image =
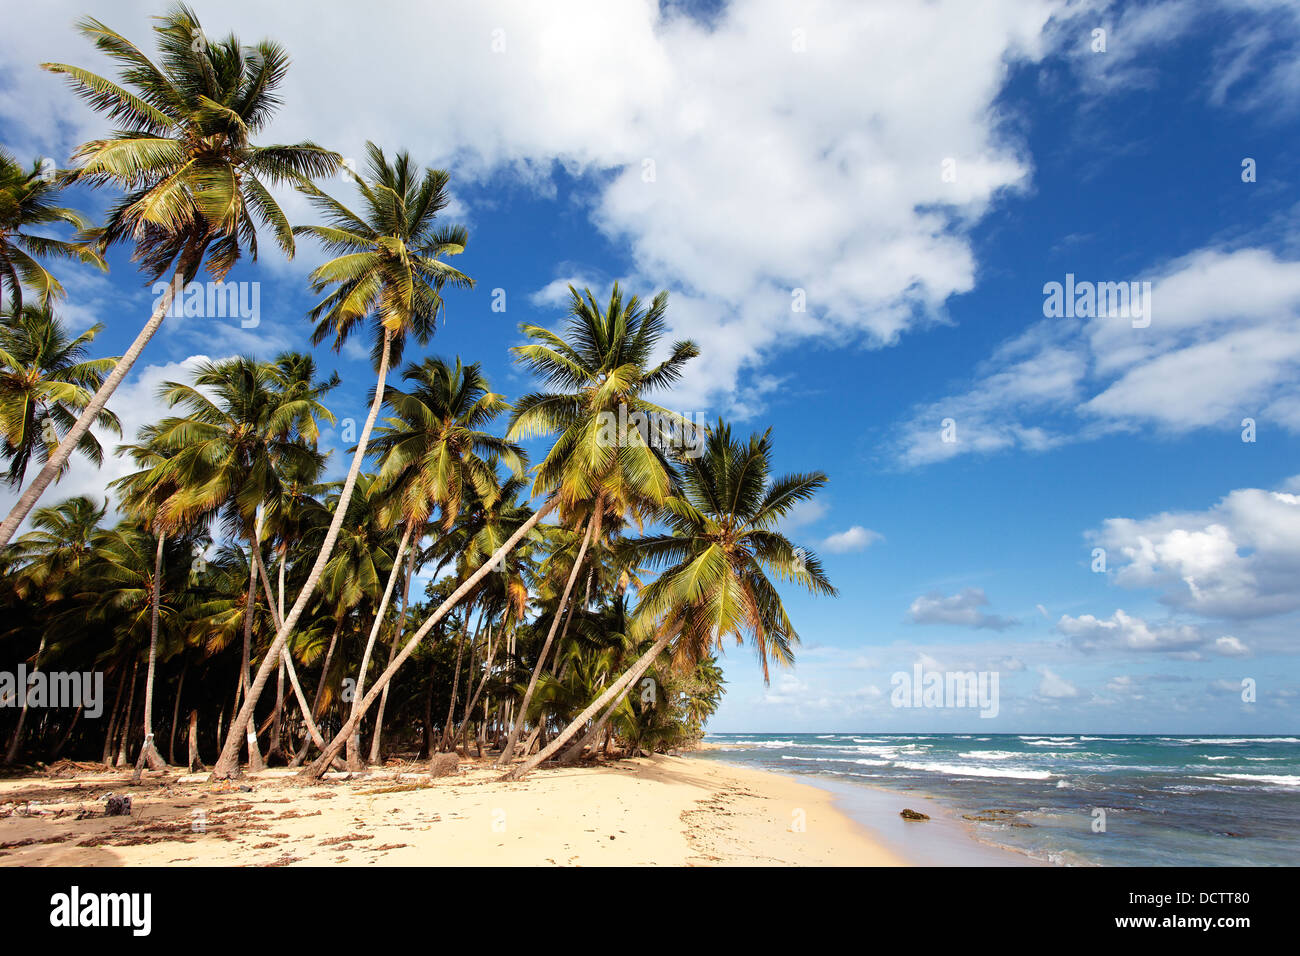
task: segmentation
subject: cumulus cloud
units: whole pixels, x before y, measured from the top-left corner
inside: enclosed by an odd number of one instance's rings
[[[864,550],[876,541],[880,540],[884,537],[877,532],[865,528],[859,525],[855,525],[846,530],[829,536],[822,542],[822,546],[825,550],[835,553],[846,553]]]
[[[1064,614],[1057,623],[1057,630],[1068,638],[1075,647],[1086,652],[1104,650],[1150,651],[1187,656],[1203,648],[1210,639],[1196,625],[1176,623],[1151,626],[1144,620],[1117,609],[1109,618],[1103,619],[1087,614],[1076,617]]]
[[[777,0],[729,4],[703,20],[652,1],[448,2],[435,8],[375,6],[363,17],[327,3],[305,19],[298,9],[236,0],[200,12],[212,35],[237,27],[246,41],[265,34],[282,41],[294,56],[273,134],[279,142],[311,137],[355,157],[366,140],[409,148],[420,161],[451,164],[458,181],[486,181],[503,173],[543,195],[553,194],[555,169],[590,179],[581,201],[596,229],[628,250],[638,286],[673,288],[672,332],[699,340],[704,352],[681,385],[682,400],[697,408],[742,386],[736,414],[752,413],[764,397],[753,381],[770,352],[799,338],[836,339],[883,347],[916,326],[943,320],[947,298],[973,288],[976,268],[969,231],[1005,192],[1026,188],[1032,167],[1022,144],[1010,138],[996,104],[1012,61],[1037,62],[1047,51],[1044,28],[1062,0],[1000,0],[977,6],[953,0],[921,5],[904,0],[866,4],[840,0],[799,8]],[[33,62],[47,58],[98,67],[103,63],[68,26],[83,9],[71,0],[11,10],[0,53],[15,68],[0,103],[0,115],[24,121],[35,112],[52,120],[22,132],[31,146],[61,157],[103,125]],[[426,97],[414,113],[401,98],[375,96],[377,87],[420,89],[430,62],[458,80],[453,95]],[[152,1],[116,5],[109,22],[145,46]],[[359,50],[383,50],[383,70],[339,70]],[[291,213],[306,210],[291,196]]]
[[[1282,614],[1300,607],[1300,593],[1294,585],[1300,572],[1300,495],[1254,488],[1236,489],[1205,511],[1165,513],[1143,519],[1111,518],[1087,537],[1107,550],[1116,583],[1129,588],[1158,589],[1163,603],[1212,617],[1253,618]]]
[[[983,589],[971,587],[948,597],[939,592],[932,592],[914,599],[909,609],[910,618],[914,623],[927,624],[943,624],[1000,631],[1005,630],[1018,624],[1017,620],[990,614],[982,610],[989,602]]]
[[[1085,696],[1074,684],[1056,674],[1047,667],[1040,667],[1039,671],[1041,679],[1036,691],[1036,697],[1048,701],[1072,700]]]

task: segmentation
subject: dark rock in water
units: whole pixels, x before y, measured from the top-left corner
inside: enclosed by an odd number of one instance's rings
[[[904,819],[910,821],[926,821],[931,818],[927,815],[908,808],[906,808],[900,812],[900,816]]]
[[[457,773],[459,758],[455,753],[434,754],[430,761],[430,776],[435,777],[441,777]]]
[[[109,795],[106,802],[105,816],[130,816],[131,812],[131,796],[117,796]]]
[[[979,822],[999,823],[1013,827],[1026,828],[1033,828],[1032,824],[1011,819],[1022,811],[1011,809],[990,809],[977,814],[963,814],[963,819]]]

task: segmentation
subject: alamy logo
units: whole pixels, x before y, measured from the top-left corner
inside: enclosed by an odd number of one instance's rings
[[[178,275],[175,285],[175,294],[167,309],[166,316],[170,318],[239,318],[242,328],[257,328],[260,324],[260,281],[222,282],[218,281],[192,282],[181,286]],[[151,290],[156,300],[165,294],[171,286],[166,282],[155,282]]]
[[[1147,328],[1151,322],[1151,281],[1105,282],[1076,281],[1073,273],[1067,273],[1064,283],[1052,281],[1043,286],[1044,301],[1043,313],[1046,318],[1074,318],[1115,317],[1132,319],[1132,328]]]
[[[151,929],[151,893],[82,893],[77,885],[73,885],[68,893],[56,893],[51,898],[50,926],[62,928],[93,927],[129,927],[137,937],[150,935]]]
[[[639,434],[641,444],[662,450],[679,450],[688,458],[698,458],[702,455],[705,430],[704,414],[697,412],[693,416],[652,411],[629,410],[626,405],[620,403],[617,413],[607,411],[599,413],[597,443],[602,447],[628,447],[633,433]]]
[[[19,664],[16,672],[0,671],[0,707],[19,708],[25,706],[31,708],[83,708],[84,716],[92,719],[102,715],[104,672],[49,672],[37,671],[29,674],[25,664]]]
[[[899,670],[891,676],[891,705],[901,708],[979,708],[981,718],[995,718],[999,712],[999,672],[924,671],[921,664],[916,663],[911,674]]]

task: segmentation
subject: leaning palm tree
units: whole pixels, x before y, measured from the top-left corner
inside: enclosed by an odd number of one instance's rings
[[[0,432],[6,440],[0,454],[9,458],[7,481],[11,486],[20,486],[32,457],[45,462],[84,409],[113,366],[115,358],[92,359],[86,356],[87,347],[104,328],[101,322],[74,338],[49,307],[29,304],[16,313],[0,319]],[[97,466],[102,462],[102,448],[93,434],[86,430],[76,448]],[[105,407],[97,416],[97,424],[120,435],[120,426],[115,415]]]
[[[510,407],[505,398],[492,392],[479,364],[464,365],[458,357],[454,366],[439,358],[432,357],[406,367],[402,377],[412,391],[388,388],[385,400],[393,412],[372,445],[382,462],[374,490],[390,498],[380,520],[404,526],[398,554],[409,551],[401,607],[391,643],[390,662],[400,639],[422,529],[437,508],[443,533],[451,531],[466,499],[492,500],[498,491],[496,467],[499,462],[518,475],[525,468],[526,456],[520,447],[482,429]],[[393,567],[361,663],[353,709],[360,703],[371,652],[402,564],[399,560]],[[372,746],[372,760],[377,759],[385,703],[382,698]],[[356,739],[349,741],[349,766],[360,763]]]
[[[535,525],[558,507],[571,523],[586,522],[588,540],[607,510],[618,515],[629,509],[648,516],[671,490],[671,469],[658,449],[638,430],[609,441],[609,417],[629,408],[644,415],[654,413],[665,428],[684,426],[680,416],[645,401],[642,394],[671,385],[698,350],[690,340],[675,343],[668,358],[653,367],[649,363],[665,330],[666,293],[659,293],[649,309],[643,309],[636,297],[625,301],[616,285],[607,308],[602,311],[588,291],[585,298],[571,288],[572,312],[569,330],[573,345],[541,327],[526,324],[522,330],[538,342],[517,348],[516,354],[552,384],[568,388],[566,392],[531,395],[517,403],[508,439],[559,433],[547,458],[538,466],[533,491],[547,498],[423,623],[366,694],[359,707],[321,757],[303,773],[319,777],[370,706],[426,634],[482,581]],[[561,605],[566,603],[585,551],[579,549]],[[540,663],[549,648],[549,639],[533,674],[540,674]],[[517,741],[522,715],[511,734]]]
[[[179,4],[156,25],[161,67],[127,39],[92,17],[78,21],[79,31],[120,67],[121,85],[77,66],[47,62],[45,68],[66,78],[76,93],[119,126],[111,137],[84,143],[73,156],[78,165],[63,178],[63,183],[120,187],[126,194],[110,208],[105,224],[87,233],[100,255],[117,243],[130,242],[150,282],[170,276],[147,322],[0,526],[0,548],[8,543],[163,322],[176,295],[196,276],[205,259],[213,279],[223,280],[245,249],[257,259],[257,222],[267,227],[286,256],[294,253],[293,229],[267,186],[303,182],[335,171],[342,158],[314,144],[259,146],[251,141],[266,128],[281,102],[276,94],[290,63],[282,47],[268,40],[246,48],[232,35],[221,41],[207,40],[195,13]]]
[[[155,443],[171,455],[152,470],[151,486],[170,489],[157,512],[162,526],[183,526],[220,516],[231,534],[247,542],[250,555],[242,666],[236,698],[246,700],[251,684],[251,649],[263,520],[279,518],[275,511],[285,500],[282,475],[286,469],[296,474],[320,467],[320,453],[301,435],[316,435],[320,418],[332,422],[334,416],[317,400],[318,389],[304,388],[295,380],[286,391],[284,373],[279,365],[244,357],[213,363],[202,363],[194,372],[193,383],[166,382],[159,393],[168,404],[187,413],[158,422]],[[248,739],[250,758],[256,765],[260,760],[254,739]],[[279,648],[266,660],[278,666]]]
[[[770,660],[789,667],[798,636],[768,571],[819,595],[836,594],[814,553],[794,546],[776,527],[796,504],[811,499],[828,479],[820,472],[783,476],[770,480],[771,432],[751,436],[747,442],[732,438],[730,427],[720,422],[708,432],[700,457],[680,459],[684,489],[664,502],[669,533],[638,539],[627,544],[637,558],[652,567],[669,565],[641,594],[633,633],[657,635],[650,648],[544,748],[508,773],[506,779],[519,779],[560,749],[571,737],[644,673],[669,643],[676,640],[674,661],[692,669],[727,637],[752,643],[767,681]]]
[[[625,300],[616,282],[606,307],[602,310],[589,290],[582,294],[570,286],[571,304],[567,339],[539,326],[525,325],[522,329],[534,342],[512,349],[523,364],[557,391],[528,394],[517,402],[508,438],[557,435],[547,457],[537,466],[533,492],[552,494],[562,502],[562,522],[586,527],[547,636],[540,651],[516,719],[497,763],[501,766],[513,759],[529,706],[589,545],[600,545],[607,517],[618,521],[630,513],[639,520],[654,514],[672,490],[672,470],[663,453],[673,435],[690,426],[678,415],[648,401],[645,395],[676,383],[686,363],[700,352],[690,340],[675,342],[667,359],[653,366],[650,362],[666,329],[667,292],[660,292],[646,310],[635,295]]]
[[[58,173],[38,160],[25,170],[12,154],[0,147],[0,303],[8,286],[11,310],[17,315],[23,308],[22,286],[27,285],[37,292],[42,305],[49,305],[51,300],[64,294],[63,286],[38,260],[51,257],[79,260],[107,269],[101,255],[83,243],[66,241],[30,233],[31,228],[60,224],[69,225],[80,230],[87,226],[86,220],[74,210],[54,205],[53,201],[63,185]]]
[[[302,187],[326,220],[325,224],[298,227],[293,231],[316,237],[329,252],[340,254],[311,273],[313,292],[331,291],[308,314],[315,323],[313,345],[331,338],[337,351],[357,329],[368,322],[374,337],[372,352],[377,367],[377,384],[332,521],[315,562],[253,683],[252,693],[235,724],[246,722],[268,677],[271,664],[310,601],[331,554],[367,451],[369,437],[382,405],[389,363],[399,361],[407,338],[427,343],[444,308],[442,293],[446,286],[470,288],[474,281],[441,259],[462,252],[468,240],[465,228],[439,226],[437,216],[450,202],[446,189],[449,177],[444,170],[420,169],[406,152],[397,154],[391,163],[379,147],[367,142],[367,177],[354,177],[362,200],[363,215],[306,183]],[[229,776],[235,769],[240,742],[233,725],[213,772],[215,777]]]

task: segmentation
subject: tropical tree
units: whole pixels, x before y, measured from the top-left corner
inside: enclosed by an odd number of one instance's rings
[[[93,559],[97,540],[101,532],[100,524],[107,510],[107,502],[100,504],[87,497],[80,496],[67,499],[54,506],[38,509],[33,515],[32,530],[16,541],[9,556],[15,570],[6,569],[6,577],[11,578],[15,597],[24,602],[35,602],[42,597],[46,603],[54,603],[67,596],[70,587],[75,587],[84,566]],[[4,765],[12,764],[20,748],[27,712],[27,702],[24,694],[16,728],[4,755]],[[42,626],[38,646],[32,660],[33,673],[39,671],[46,651],[48,631]]]
[[[74,338],[48,305],[38,306],[29,303],[16,313],[4,316],[0,323],[0,428],[6,440],[2,455],[9,459],[8,484],[20,486],[33,455],[44,463],[70,429],[114,365],[115,358],[88,359],[87,347],[105,327],[100,322]],[[76,449],[98,466],[104,457],[99,442],[90,430],[83,432]],[[98,425],[120,435],[120,425],[114,413],[103,407],[97,416]]]
[[[313,345],[331,338],[337,351],[360,326],[370,323],[378,381],[334,515],[315,562],[254,681],[252,698],[245,708],[250,711],[269,674],[269,658],[277,654],[313,595],[338,536],[340,527],[367,452],[369,437],[381,407],[389,365],[400,360],[408,336],[427,343],[444,308],[442,293],[446,286],[472,288],[473,280],[441,260],[463,252],[468,239],[464,227],[438,225],[437,217],[450,201],[446,189],[449,177],[444,170],[425,169],[422,174],[408,153],[400,153],[390,162],[379,147],[367,142],[367,177],[354,176],[363,203],[361,216],[313,186],[303,186],[326,224],[296,227],[295,232],[314,236],[329,252],[340,254],[311,273],[313,292],[331,291],[308,314],[315,323]],[[240,742],[232,729],[213,774],[226,777],[234,771]],[[248,715],[242,714],[237,723],[245,722]]]
[[[492,392],[479,364],[464,365],[458,357],[454,366],[441,359],[432,357],[406,367],[402,376],[411,391],[388,387],[385,400],[393,413],[375,439],[374,448],[381,462],[375,490],[388,493],[389,501],[381,513],[386,523],[400,522],[404,529],[398,553],[409,550],[401,612],[391,642],[390,662],[401,635],[418,546],[435,509],[439,512],[441,531],[450,532],[467,498],[493,502],[498,494],[497,464],[503,464],[516,475],[523,471],[527,457],[519,446],[483,430],[510,405],[503,397]],[[371,653],[401,562],[395,564],[362,660],[354,707],[359,704]],[[372,747],[372,761],[377,759],[385,699],[381,698]],[[349,764],[357,763],[351,752],[355,744],[349,743]]]
[[[534,494],[548,494],[560,500],[562,522],[586,528],[549,631],[536,661],[515,722],[497,764],[503,765],[512,760],[528,708],[587,550],[593,540],[599,545],[606,516],[619,520],[630,514],[638,520],[653,515],[672,491],[672,469],[664,453],[689,425],[680,415],[652,403],[644,396],[677,382],[687,362],[700,353],[689,339],[674,343],[668,357],[655,365],[650,363],[666,330],[667,292],[659,292],[647,310],[636,296],[625,300],[616,282],[607,305],[602,311],[589,289],[582,294],[572,287],[567,339],[537,325],[523,325],[522,330],[534,342],[512,349],[519,361],[556,391],[530,393],[517,402],[508,438],[556,435],[551,450],[535,470]]]
[[[707,434],[699,457],[681,456],[682,491],[664,500],[666,533],[647,536],[627,543],[637,559],[652,567],[668,567],[641,592],[633,633],[657,635],[649,649],[546,746],[508,773],[505,779],[519,779],[555,753],[583,726],[641,676],[670,642],[675,642],[674,659],[680,666],[693,669],[713,649],[722,649],[725,638],[751,642],[768,681],[770,662],[791,666],[798,637],[769,572],[814,594],[835,595],[815,553],[795,546],[776,527],[797,503],[810,500],[828,479],[820,472],[771,477],[771,432],[752,435],[747,442],[733,438],[729,427],[720,421]]]
[[[67,241],[34,234],[29,230],[43,226],[63,224],[82,230],[88,222],[74,210],[54,205],[54,201],[64,184],[58,171],[47,161],[37,160],[26,170],[7,149],[0,148],[0,304],[7,285],[12,313],[21,313],[23,309],[22,286],[26,285],[38,292],[40,303],[47,307],[53,298],[64,295],[63,286],[38,260],[53,257],[77,260],[108,269],[102,257],[84,243]]]
[[[0,547],[5,546],[74,450],[164,320],[177,293],[196,276],[205,260],[213,279],[223,280],[245,249],[257,259],[257,223],[267,227],[286,256],[294,253],[293,229],[268,188],[283,183],[298,183],[335,171],[342,158],[314,144],[257,146],[252,139],[264,131],[281,103],[276,92],[290,65],[286,51],[269,40],[247,48],[233,35],[217,42],[207,38],[195,13],[178,4],[156,26],[161,66],[155,64],[134,44],[93,17],[80,20],[77,29],[120,68],[120,84],[76,66],[49,62],[43,67],[66,78],[76,94],[118,126],[112,136],[84,143],[74,154],[75,168],[62,177],[62,183],[118,187],[126,193],[110,208],[105,223],[86,234],[100,256],[117,243],[128,242],[151,283],[168,274],[150,317],[0,526]]]
[[[304,772],[318,778],[369,707],[424,636],[495,567],[497,563],[547,515],[557,508],[575,524],[585,521],[589,540],[607,509],[614,513],[653,514],[653,502],[661,501],[671,492],[671,469],[655,441],[663,432],[686,425],[679,416],[647,401],[642,395],[669,386],[679,378],[685,362],[699,353],[692,341],[675,342],[668,358],[652,367],[651,359],[665,331],[666,292],[658,294],[648,310],[635,297],[625,302],[616,284],[607,309],[601,310],[588,290],[585,298],[571,287],[572,308],[569,330],[574,346],[541,327],[525,324],[521,329],[537,342],[516,348],[516,355],[553,385],[569,387],[569,392],[532,394],[516,404],[508,440],[559,432],[548,457],[537,467],[533,491],[546,496],[542,506],[440,605],[411,637],[362,700],[360,706],[321,757]],[[610,415],[617,423],[620,409],[655,415],[655,435],[632,429],[631,433],[610,439]],[[579,549],[561,605],[566,604],[586,549]],[[525,707],[521,707],[506,753],[513,751]],[[533,675],[539,674],[558,621],[543,648]]]
[[[284,366],[244,357],[200,364],[193,373],[193,383],[165,382],[159,394],[168,405],[188,413],[158,422],[154,442],[171,455],[154,466],[147,488],[169,488],[158,508],[158,520],[163,527],[187,526],[201,520],[220,518],[230,533],[247,542],[250,556],[243,647],[243,664],[237,696],[247,697],[251,683],[251,652],[262,522],[268,511],[273,521],[286,496],[281,473],[319,470],[323,461],[311,438],[318,434],[318,420],[334,421],[333,415],[318,400],[320,389],[284,373]],[[254,742],[249,740],[250,760],[261,761]],[[282,355],[281,362],[293,366],[297,360]]]

